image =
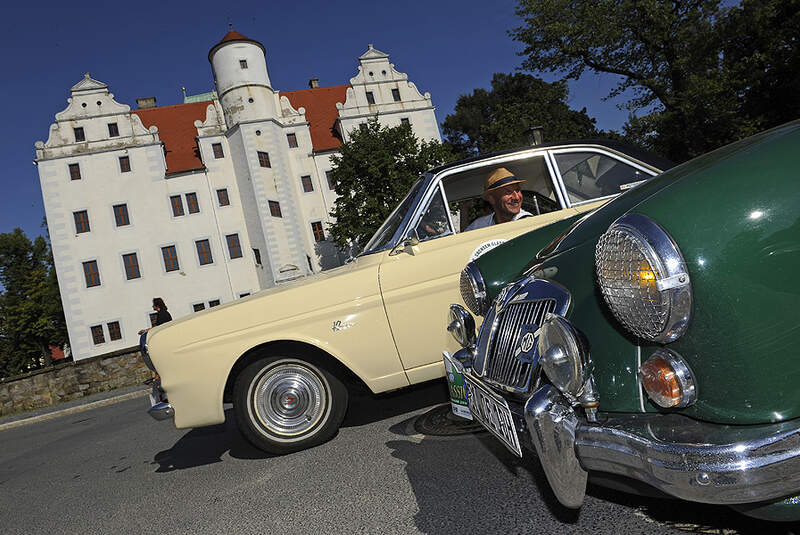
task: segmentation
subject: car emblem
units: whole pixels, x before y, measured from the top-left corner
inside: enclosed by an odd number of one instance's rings
[[[340,320],[334,320],[332,326],[332,331],[336,332],[342,330],[347,329],[355,325],[351,322],[344,322]]]
[[[535,324],[529,324],[522,327],[516,344],[516,348],[514,351],[514,357],[524,363],[529,363],[533,362],[536,352],[536,341],[538,334],[539,327]]]
[[[533,333],[527,332],[523,337],[520,344],[520,351],[524,353],[528,352],[532,349],[535,339]]]

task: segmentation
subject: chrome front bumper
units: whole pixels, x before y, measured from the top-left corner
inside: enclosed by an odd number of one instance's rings
[[[579,507],[582,501],[586,483],[586,471],[599,471],[628,477],[645,483],[675,497],[698,502],[728,505],[770,501],[800,492],[800,420],[756,426],[728,426],[699,422],[677,414],[638,414],[606,419],[598,424],[589,424],[579,417],[559,392],[548,384],[537,391],[526,403],[524,418],[530,435],[554,492],[566,507]]]

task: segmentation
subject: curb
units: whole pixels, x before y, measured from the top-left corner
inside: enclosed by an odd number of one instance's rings
[[[151,390],[147,389],[133,392],[76,406],[23,419],[10,422],[4,424],[0,424],[0,431],[38,422],[54,419],[59,417],[78,413],[128,400],[147,396]]]

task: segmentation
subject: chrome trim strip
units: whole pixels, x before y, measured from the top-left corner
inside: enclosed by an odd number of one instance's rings
[[[642,363],[641,356],[641,351],[642,349],[640,345],[636,345],[637,353],[637,371],[636,375],[638,387],[639,399],[640,408],[642,413],[647,412],[645,406],[645,395],[640,376],[638,372],[641,368]]]

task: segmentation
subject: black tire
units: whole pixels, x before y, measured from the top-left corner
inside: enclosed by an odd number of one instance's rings
[[[343,420],[348,404],[348,390],[341,380],[322,364],[301,357],[285,355],[276,355],[263,358],[248,365],[237,378],[234,388],[234,408],[239,429],[248,441],[261,450],[275,454],[285,454],[302,450],[321,444],[334,436]]]

